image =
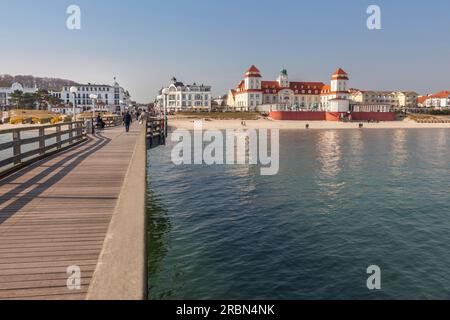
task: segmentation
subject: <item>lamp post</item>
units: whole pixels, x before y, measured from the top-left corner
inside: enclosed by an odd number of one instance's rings
[[[166,93],[164,93],[165,100],[164,101],[163,107],[164,125],[164,140],[167,136],[167,104],[168,94]]]
[[[89,96],[92,101],[93,116],[92,121],[92,134],[96,133],[95,132],[94,125],[95,113],[96,101],[98,97],[96,94],[90,94],[90,96]]]
[[[125,103],[121,100],[119,100],[120,113],[122,114],[125,110],[123,107],[123,103]]]
[[[78,91],[77,87],[72,86],[70,89],[70,93],[72,94],[73,102],[73,121],[76,121],[76,95]]]

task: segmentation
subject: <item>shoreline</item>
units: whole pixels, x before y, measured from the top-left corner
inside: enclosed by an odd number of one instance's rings
[[[347,129],[359,129],[359,124],[363,123],[363,129],[450,129],[450,123],[419,123],[409,120],[386,122],[372,123],[360,122],[345,122],[323,121],[285,121],[265,119],[253,120],[245,120],[245,126],[241,125],[242,120],[206,120],[200,119],[169,119],[168,124],[168,129],[173,130],[181,129],[194,130],[194,121],[203,120],[203,130],[210,130],[243,129],[269,129],[292,130],[306,130],[306,124],[309,124],[309,130],[326,129],[324,130]]]

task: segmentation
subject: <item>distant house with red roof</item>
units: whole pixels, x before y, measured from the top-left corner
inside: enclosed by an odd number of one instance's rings
[[[427,107],[430,108],[450,108],[450,91],[442,91],[435,94],[430,95],[425,97],[423,104]]]

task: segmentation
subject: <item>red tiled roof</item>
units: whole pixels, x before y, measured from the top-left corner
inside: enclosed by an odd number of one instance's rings
[[[260,70],[255,66],[253,65],[245,72],[250,73],[248,72],[255,73],[260,73]]]
[[[425,102],[429,97],[430,96],[422,96],[417,98],[417,102],[420,104]]]
[[[262,81],[261,84],[262,89],[265,89],[280,88],[279,83],[276,81]]]
[[[261,83],[261,87],[264,91],[269,90],[272,94],[274,89],[277,92],[284,89],[289,89],[295,92],[295,91],[299,92],[297,94],[319,94],[321,91],[324,85],[322,82],[290,82],[290,86],[287,88],[282,88],[277,81],[262,81]],[[306,91],[304,92],[306,93],[302,93],[302,90]],[[308,93],[309,90],[311,90],[311,93]],[[316,92],[317,89],[317,93]]]
[[[331,86],[327,85],[324,85],[322,88],[321,93],[329,93],[331,89]]]
[[[344,76],[348,75],[342,68],[338,68],[333,74],[333,76],[336,75],[346,75]]]
[[[246,71],[245,76],[245,78],[254,77],[262,78],[261,77],[260,70],[253,65]]]
[[[442,91],[440,92],[439,92],[428,97],[429,98],[448,98],[450,95],[450,91]]]

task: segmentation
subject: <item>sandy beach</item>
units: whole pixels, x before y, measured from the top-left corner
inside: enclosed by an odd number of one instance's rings
[[[213,120],[203,121],[203,129],[206,130],[243,129],[269,129],[276,128],[284,130],[292,130],[305,129],[307,124],[309,124],[309,129],[359,129],[359,122],[351,122],[317,121],[281,121],[266,119],[260,119],[258,120],[249,120],[245,121],[245,126],[241,125],[242,120]],[[410,120],[405,120],[401,121],[372,123],[363,123],[363,129],[405,129],[436,128],[434,129],[446,128],[450,129],[450,123],[420,123]],[[194,119],[169,119],[168,126],[170,130],[182,129],[193,130],[194,126]]]

